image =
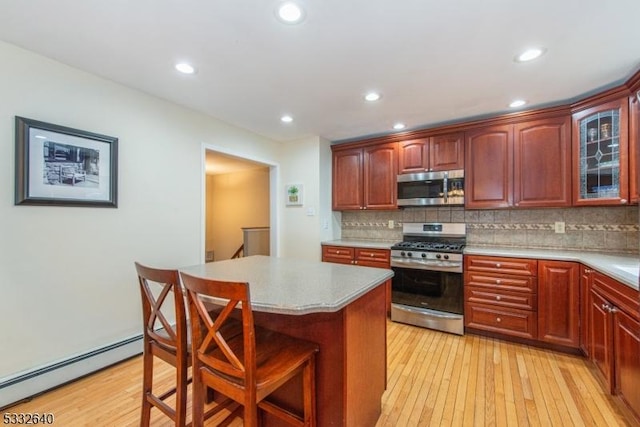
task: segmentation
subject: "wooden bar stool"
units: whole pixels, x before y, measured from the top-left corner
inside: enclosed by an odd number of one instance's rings
[[[174,422],[176,426],[184,427],[186,422],[187,390],[188,383],[192,381],[188,376],[188,368],[191,364],[191,359],[188,340],[188,333],[184,295],[177,270],[164,270],[147,267],[136,262],[135,266],[137,271],[142,299],[143,315],[143,385],[142,408],[140,426],[149,426],[151,408],[156,407]],[[155,356],[176,367],[176,385],[160,395],[153,394],[153,366]],[[175,319],[174,327],[167,318],[167,310],[163,311],[163,304],[173,299],[173,315]],[[177,395],[174,408],[170,407],[164,400],[173,395]],[[154,288],[158,288],[159,292],[154,295]],[[174,297],[168,297],[172,293]]]
[[[192,340],[193,366],[193,427],[202,427],[205,390],[210,387],[244,406],[244,425],[250,427],[259,425],[258,408],[296,426],[315,426],[315,356],[319,345],[259,327],[255,328],[248,283],[226,282],[204,279],[181,273],[183,282],[188,294]],[[301,417],[266,400],[269,395],[293,377],[302,373],[304,413]],[[219,332],[237,306],[241,312],[243,333],[228,339]],[[212,318],[203,301],[208,297],[227,301],[226,306]],[[228,418],[237,415],[232,412]]]

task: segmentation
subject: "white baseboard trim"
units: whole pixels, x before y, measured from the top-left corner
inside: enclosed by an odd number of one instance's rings
[[[143,352],[142,334],[135,336],[89,352],[69,358],[59,362],[19,374],[10,378],[0,380],[0,410],[23,400],[76,379],[134,356]]]

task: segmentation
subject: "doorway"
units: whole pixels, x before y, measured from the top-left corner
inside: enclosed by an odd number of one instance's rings
[[[275,216],[272,208],[276,206],[272,199],[276,173],[276,165],[271,163],[248,158],[211,148],[205,146],[204,199],[204,262],[218,261],[246,255],[248,248],[244,247],[247,236],[256,233],[247,233],[247,230],[268,229],[266,249],[261,249],[257,252],[252,248],[252,253],[275,254]]]

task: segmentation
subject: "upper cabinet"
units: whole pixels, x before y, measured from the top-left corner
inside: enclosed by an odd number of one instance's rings
[[[387,143],[368,146],[361,148],[350,148],[346,149],[334,148],[333,155],[333,180],[332,203],[333,210],[386,209],[395,209],[397,205],[396,187],[397,159],[396,143]]]
[[[471,209],[515,207],[522,208],[571,206],[571,155],[570,118],[566,116],[524,122],[513,125],[500,125],[467,132],[466,145],[465,198],[465,206]]]
[[[398,168],[399,174],[452,170],[464,168],[464,133],[454,133],[424,138],[401,141],[398,147]]]
[[[533,207],[562,207],[571,205],[571,140],[570,136],[571,122],[569,116],[527,122],[516,124],[514,130],[514,195],[513,200],[514,206],[522,208]]]
[[[574,167],[573,190],[573,204],[577,206],[588,205],[617,205],[629,203],[628,146],[628,98],[608,102],[573,114],[573,145]]]
[[[500,125],[467,132],[466,137],[465,162],[466,166],[465,175],[465,207],[470,209],[493,208],[500,208],[512,206],[513,142],[513,125]]]

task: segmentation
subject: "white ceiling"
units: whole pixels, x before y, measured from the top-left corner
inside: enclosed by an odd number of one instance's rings
[[[0,0],[0,39],[89,72],[191,108],[278,141],[289,141],[313,135],[333,141],[392,132],[391,125],[398,120],[406,123],[409,129],[506,111],[509,101],[520,96],[530,101],[528,108],[571,100],[593,90],[623,82],[640,67],[640,0],[300,0],[306,10],[306,19],[300,25],[285,25],[275,19],[274,10],[279,0]],[[547,54],[531,64],[514,63],[513,56],[529,46],[546,46]],[[172,66],[181,59],[192,62],[199,72],[191,76],[179,75]],[[380,90],[384,97],[374,104],[365,104],[361,97],[369,90]],[[288,126],[278,120],[285,112],[295,118]]]

